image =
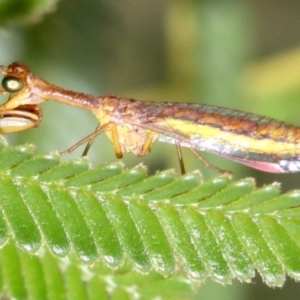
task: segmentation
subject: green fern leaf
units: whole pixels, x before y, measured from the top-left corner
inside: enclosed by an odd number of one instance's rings
[[[235,182],[221,176],[203,183],[201,173],[195,172],[177,178],[171,170],[148,177],[143,165],[127,171],[120,163],[103,166],[93,169],[85,158],[61,163],[58,154],[35,155],[32,146],[23,146],[8,148],[3,143],[0,147],[0,188],[1,192],[0,241],[2,248],[0,255],[3,278],[2,290],[15,298],[47,293],[49,299],[60,296],[54,293],[50,298],[49,287],[54,285],[60,295],[71,297],[75,291],[87,299],[98,292],[106,297],[115,293],[128,294],[129,281],[107,294],[109,284],[101,276],[110,274],[115,282],[129,274],[145,284],[144,277],[156,280],[181,282],[185,280],[190,289],[209,277],[220,283],[229,283],[235,278],[250,283],[256,269],[269,286],[281,286],[287,274],[299,281],[300,260],[299,217],[300,192],[296,191],[281,195],[278,183],[257,189],[253,180],[248,178]],[[37,281],[36,277],[41,277],[41,286],[35,287],[31,282]],[[187,290],[183,283],[182,288],[184,294]],[[65,267],[61,267],[62,262],[68,262]],[[12,265],[7,262],[14,259]]]

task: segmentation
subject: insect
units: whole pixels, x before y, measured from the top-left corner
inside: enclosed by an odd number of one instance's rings
[[[19,63],[13,63],[8,66],[0,66],[0,70],[4,76],[0,93],[9,95],[8,101],[0,106],[0,134],[25,130],[38,126],[42,119],[42,112],[38,104],[48,100],[57,101],[61,103],[82,108],[91,111],[100,122],[95,131],[64,152],[70,152],[82,144],[88,143],[83,154],[86,154],[94,139],[100,133],[105,132],[113,144],[116,157],[120,158],[126,153],[131,152],[138,156],[147,155],[155,141],[170,143],[176,146],[182,173],[185,173],[180,147],[187,147],[207,166],[221,173],[227,172],[214,166],[201,157],[196,150],[207,151],[259,170],[267,172],[280,173],[290,173],[300,171],[300,127],[292,125],[262,116],[231,109],[199,104],[154,102],[137,100],[118,97],[114,95],[102,96],[94,96],[83,93],[67,90],[49,83],[38,77],[33,76],[27,66]]]
[[[42,112],[38,105],[22,105],[17,108],[13,110],[6,110],[0,112],[0,134],[5,134],[24,130],[29,129],[33,127],[37,127],[42,119]]]

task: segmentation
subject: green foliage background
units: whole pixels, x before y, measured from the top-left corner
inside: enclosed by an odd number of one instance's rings
[[[34,143],[37,147],[37,157],[28,146],[3,151],[1,183],[3,220],[1,261],[3,286],[9,294],[19,298],[41,299],[45,292],[50,299],[74,299],[74,295],[81,295],[79,299],[98,297],[104,289],[113,290],[113,297],[122,299],[132,296],[132,282],[139,282],[137,293],[150,298],[164,291],[166,297],[189,298],[199,288],[198,294],[193,297],[252,299],[259,293],[260,299],[288,297],[299,293],[299,285],[289,280],[282,290],[272,290],[255,277],[255,285],[241,284],[235,280],[233,285],[224,287],[211,281],[226,282],[220,278],[248,280],[253,276],[253,268],[259,266],[258,272],[269,285],[280,285],[284,277],[284,272],[295,278],[299,262],[297,235],[297,209],[289,209],[297,204],[297,193],[279,197],[278,186],[274,185],[259,189],[252,195],[253,181],[246,179],[241,186],[247,188],[236,198],[220,198],[217,203],[227,212],[209,212],[205,222],[217,222],[209,228],[225,228],[229,237],[227,243],[217,240],[227,263],[229,257],[236,258],[242,249],[235,248],[235,234],[239,241],[250,241],[244,236],[259,238],[256,247],[265,249],[264,256],[254,259],[255,251],[241,261],[244,271],[229,264],[229,274],[224,266],[221,277],[206,265],[202,271],[197,255],[204,252],[189,252],[192,238],[178,220],[178,211],[186,227],[195,212],[178,208],[200,202],[200,177],[194,173],[176,181],[173,173],[168,171],[147,179],[143,166],[120,172],[120,177],[114,178],[114,170],[121,170],[120,166],[100,167],[105,163],[115,161],[111,146],[105,137],[98,138],[90,153],[92,164],[112,178],[105,186],[100,182],[96,189],[109,194],[105,200],[112,215],[89,213],[78,196],[73,204],[74,188],[81,179],[83,186],[97,178],[99,170],[87,172],[88,164],[84,159],[68,163],[69,157],[62,157],[67,161],[60,166],[57,155],[44,155],[45,152],[63,150],[93,130],[98,122],[89,113],[54,103],[45,103],[44,107],[44,119],[39,129],[9,136],[10,144]],[[297,34],[300,26],[297,14],[300,8],[297,1],[288,1],[282,8],[277,0],[271,4],[241,1],[121,1],[21,1],[0,1],[0,20],[3,29],[0,33],[0,48],[1,63],[5,65],[15,61],[21,61],[29,65],[34,74],[63,87],[95,94],[116,94],[142,99],[195,102],[225,106],[267,115],[298,124],[298,115],[300,67]],[[154,206],[141,204],[139,199],[133,199],[130,213],[140,217],[132,224],[126,224],[126,208],[123,212],[122,226],[114,225],[120,243],[119,248],[113,247],[113,234],[99,235],[102,221],[123,210],[132,194],[144,195],[147,190],[159,187],[151,201],[157,200]],[[156,145],[150,155],[143,159],[144,165],[149,166],[149,173],[177,166],[175,150],[169,145]],[[259,186],[276,181],[282,182],[283,191],[298,188],[298,175],[278,176],[251,171]],[[150,243],[153,232],[166,234],[173,241],[170,252],[165,249],[162,267],[154,258],[161,244]],[[243,178],[248,170],[233,163],[208,155],[213,164],[233,171],[236,179]],[[187,170],[203,169],[198,160],[186,155]],[[113,254],[101,257],[94,240],[104,243]],[[170,192],[180,185],[190,190],[178,192],[184,194],[184,198],[175,200]],[[248,210],[262,200],[259,213],[264,217],[255,219]],[[142,160],[129,155],[123,161],[126,166],[133,167]],[[201,273],[214,279],[201,286],[194,280]],[[93,189],[86,191],[82,186],[81,197],[100,197]],[[228,211],[247,209],[248,215],[235,214],[236,218],[228,218]],[[162,279],[176,265],[179,269],[178,277]],[[91,262],[107,256],[106,264],[90,267]],[[71,222],[78,205],[81,223]],[[25,193],[39,194],[42,203],[24,202],[37,198]],[[52,205],[67,205],[60,211],[49,209],[49,200]],[[139,272],[155,268],[147,277],[141,277]],[[127,239],[136,237],[137,248],[133,248]],[[204,169],[204,179],[209,180],[214,174]],[[255,235],[255,226],[266,231],[261,235]],[[115,197],[121,197],[121,207],[115,207]],[[241,192],[238,181],[232,184],[237,193]],[[139,235],[130,235],[134,227],[140,228]],[[162,199],[172,199],[176,209]],[[280,265],[270,259],[275,252]],[[264,248],[264,242],[273,240],[274,244]],[[258,261],[267,263],[271,268],[264,268]],[[284,247],[276,249],[276,245],[289,245],[288,250]],[[121,265],[123,255],[130,260]],[[173,181],[173,187],[162,189]],[[173,231],[170,224],[179,225]],[[275,197],[274,201],[267,201],[268,197]],[[58,215],[62,223],[54,221]],[[80,151],[70,157],[79,157]],[[278,232],[284,233],[278,241]],[[9,164],[14,158],[20,161]],[[144,247],[139,248],[140,238]],[[57,258],[66,254],[69,258]],[[117,186],[118,190],[109,192]]]

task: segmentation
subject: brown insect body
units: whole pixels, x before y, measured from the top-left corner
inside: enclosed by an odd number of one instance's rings
[[[94,113],[100,123],[95,133],[85,138],[69,149],[71,151],[84,142],[91,144],[96,135],[105,132],[113,143],[116,155],[119,159],[126,153],[131,152],[139,156],[144,156],[149,152],[153,143],[157,140],[175,144],[179,153],[179,146],[188,147],[207,166],[219,171],[219,169],[211,165],[199,156],[194,149],[208,151],[260,170],[271,172],[295,172],[300,171],[300,128],[296,126],[258,115],[230,109],[199,104],[177,103],[162,103],[122,98],[113,95],[96,97],[86,94],[63,89],[32,75],[27,67],[18,63],[14,63],[6,67],[0,65],[0,70],[4,75],[2,82],[1,94],[10,94],[8,101],[0,106],[0,129],[3,133],[24,130],[33,127],[37,127],[41,121],[41,111],[38,104],[44,101],[51,100],[89,110]],[[181,168],[183,172],[183,162]]]

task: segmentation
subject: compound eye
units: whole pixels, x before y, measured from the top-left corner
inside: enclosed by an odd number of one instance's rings
[[[12,76],[7,76],[3,78],[2,82],[2,86],[7,92],[14,93],[20,91],[23,87],[24,85],[22,80]]]

